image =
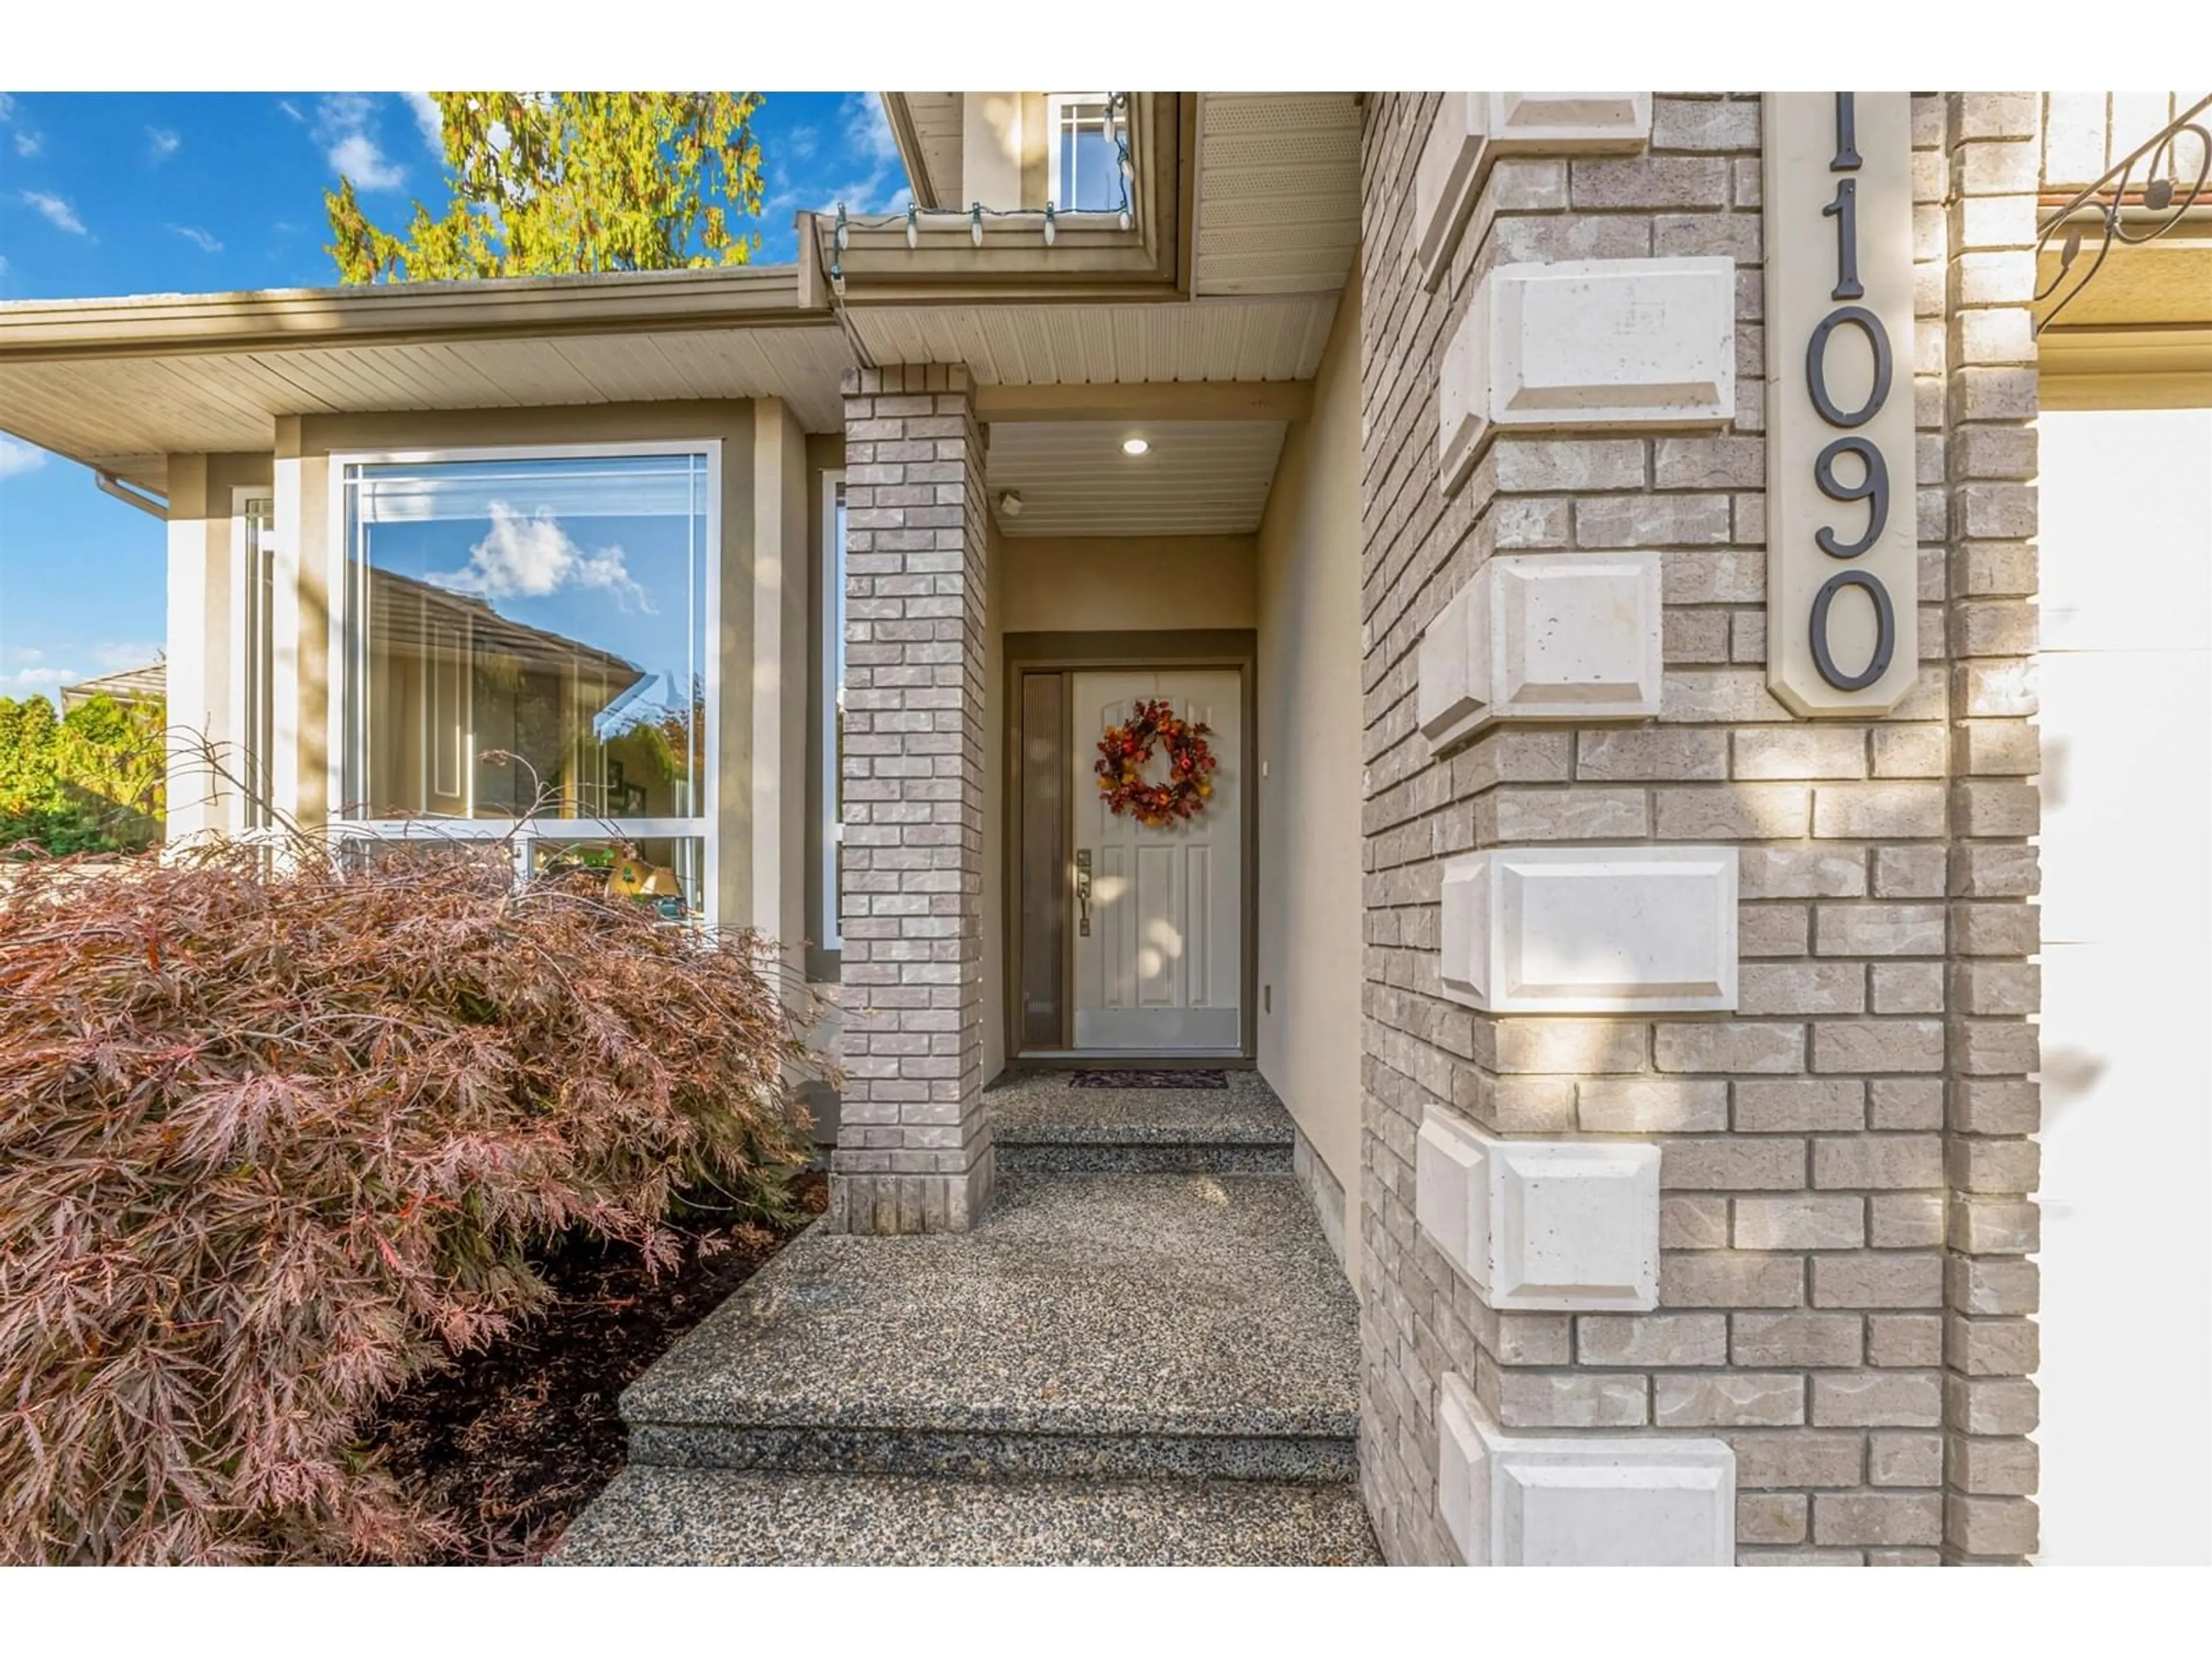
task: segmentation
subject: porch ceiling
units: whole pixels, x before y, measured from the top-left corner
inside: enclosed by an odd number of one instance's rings
[[[994,511],[1000,532],[1010,537],[1224,535],[1255,532],[1264,511],[1287,426],[1280,421],[1158,422],[1092,420],[993,423],[985,470]],[[1006,490],[1019,493],[1023,510],[1011,518],[998,505]],[[1122,443],[1133,434],[1147,439],[1149,451],[1135,458],[1123,453]]]

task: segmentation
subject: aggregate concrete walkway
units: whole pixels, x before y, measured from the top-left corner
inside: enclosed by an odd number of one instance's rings
[[[1357,1307],[1302,1190],[1286,1173],[1251,1173],[1243,1161],[1289,1132],[1280,1105],[1249,1073],[1234,1091],[1079,1090],[1025,1079],[994,1094],[1012,1105],[1012,1146],[1180,1149],[1182,1163],[1231,1164],[1150,1172],[1018,1168],[1001,1175],[993,1208],[970,1234],[876,1239],[809,1231],[653,1367],[623,1397],[632,1465],[571,1528],[554,1559],[568,1564],[801,1562],[1371,1563],[1378,1558],[1356,1493]]]

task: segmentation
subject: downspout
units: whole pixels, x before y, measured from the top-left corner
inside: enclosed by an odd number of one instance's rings
[[[103,493],[129,504],[150,515],[167,522],[169,507],[167,497],[126,484],[112,474],[98,469],[94,469],[96,487]]]

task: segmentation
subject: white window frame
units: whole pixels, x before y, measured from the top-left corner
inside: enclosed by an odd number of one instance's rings
[[[1119,206],[1076,208],[1073,204],[1057,199],[1062,183],[1062,147],[1063,111],[1070,105],[1106,104],[1110,122],[1112,94],[1103,92],[1079,93],[1069,92],[1046,94],[1046,128],[1048,144],[1048,179],[1047,199],[1054,203],[1056,212],[1115,215]],[[1126,194],[1127,179],[1121,181]]]
[[[719,926],[721,657],[720,605],[724,557],[721,514],[722,441],[715,437],[665,441],[343,451],[329,453],[328,627],[326,823],[332,837],[349,841],[455,840],[497,841],[516,836],[516,867],[520,881],[533,840],[605,840],[591,827],[611,821],[622,836],[645,839],[700,838],[702,842],[701,913],[706,927]],[[683,455],[703,456],[706,461],[705,696],[707,716],[704,800],[699,816],[535,821],[574,826],[573,834],[522,832],[531,821],[519,818],[354,818],[345,816],[346,677],[355,672],[346,638],[348,622],[347,469],[353,466]]]
[[[275,484],[234,485],[232,491],[231,570],[226,658],[229,680],[227,738],[245,788],[227,793],[224,824],[235,836],[265,830],[274,820],[277,635],[274,620],[282,565],[277,545]],[[247,508],[255,499],[270,502],[268,522],[260,546],[271,570],[266,613],[261,617],[268,643],[264,692],[270,717],[270,753],[262,753],[252,728],[255,703],[252,688],[256,669],[257,634],[253,626],[254,607],[249,598],[251,529]],[[259,824],[253,823],[248,790],[262,793],[270,820]]]
[[[821,730],[823,758],[822,777],[822,888],[823,913],[820,933],[824,951],[842,951],[841,909],[842,906],[841,866],[843,826],[839,809],[840,763],[837,743],[838,664],[845,628],[846,604],[845,568],[838,536],[837,499],[847,477],[843,470],[832,470],[822,474],[822,623]]]

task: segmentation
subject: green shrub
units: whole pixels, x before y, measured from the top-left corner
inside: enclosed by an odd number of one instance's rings
[[[58,718],[46,698],[0,699],[0,857],[141,849],[161,840],[167,755],[163,710],[160,702],[125,705],[104,694],[96,695]]]

